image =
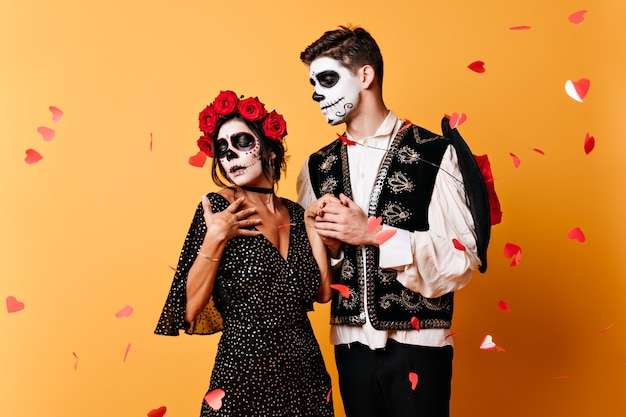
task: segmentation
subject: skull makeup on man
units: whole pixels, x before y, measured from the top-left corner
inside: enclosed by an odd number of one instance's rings
[[[313,100],[319,103],[323,114],[326,118],[329,125],[336,125],[345,122],[352,110],[359,105],[361,86],[358,77],[349,69],[339,61],[329,57],[323,56],[314,60],[310,66],[310,82],[314,87]]]

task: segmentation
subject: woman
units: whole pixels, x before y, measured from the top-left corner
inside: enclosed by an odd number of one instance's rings
[[[202,405],[201,416],[290,416],[317,417],[334,415],[330,393],[331,382],[307,315],[314,301],[327,302],[331,296],[329,267],[323,244],[311,225],[304,225],[304,211],[297,203],[274,195],[274,187],[285,167],[284,139],[286,128],[283,118],[274,111],[268,113],[261,102],[254,98],[239,99],[233,91],[223,91],[200,115],[200,128],[204,134],[198,141],[199,148],[213,159],[212,174],[214,182],[224,188],[201,198],[183,247],[172,286],[155,332],[164,335],[177,335],[181,329],[190,334],[210,334],[222,330],[208,392]]]

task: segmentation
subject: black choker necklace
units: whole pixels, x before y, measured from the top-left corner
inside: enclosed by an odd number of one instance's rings
[[[273,194],[274,192],[273,186],[272,188],[253,187],[255,186],[253,186],[241,185],[240,188],[249,191],[264,194]]]

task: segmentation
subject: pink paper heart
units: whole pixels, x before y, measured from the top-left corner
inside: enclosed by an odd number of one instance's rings
[[[417,330],[420,331],[421,329],[419,324],[419,320],[417,317],[413,316],[410,321],[412,326]]]
[[[573,99],[579,102],[583,102],[583,100],[586,96],[588,92],[590,85],[590,80],[586,78],[582,78],[576,81],[567,80],[565,84],[565,89],[567,94]]]
[[[219,410],[222,406],[222,400],[225,395],[225,392],[221,389],[215,389],[211,391],[205,396],[205,400],[210,407],[215,410]]]
[[[159,408],[151,410],[147,415],[149,417],[160,417],[164,416],[167,410],[168,409],[164,406],[159,407]]]
[[[195,155],[190,157],[189,160],[189,164],[196,167],[203,167],[205,163],[207,158],[206,154],[201,151],[200,151]]]
[[[589,11],[585,10],[580,10],[569,15],[568,18],[569,21],[574,24],[581,24],[584,20],[584,15]]]
[[[326,402],[330,402],[332,393],[332,386],[328,391],[326,397]]]
[[[474,61],[468,65],[468,68],[473,71],[479,73],[484,73],[485,71],[484,62],[482,61]]]
[[[567,237],[568,239],[572,240],[576,240],[580,242],[585,242],[586,239],[584,234],[580,228],[576,227],[568,232]]]
[[[480,349],[485,350],[493,350],[496,346],[496,345],[493,341],[491,335],[486,335],[481,343]]]
[[[595,145],[595,139],[594,137],[589,135],[589,133],[586,133],[585,138],[584,144],[584,148],[585,154],[588,154],[594,149]]]
[[[63,115],[63,111],[58,108],[54,106],[49,106],[49,110],[51,111],[52,115],[52,121],[55,123],[59,121],[62,117]]]
[[[367,226],[370,233],[374,232],[378,226],[382,223],[382,217],[380,216],[378,217],[370,216],[367,221]]]
[[[41,154],[35,150],[33,149],[27,149],[26,152],[25,162],[28,164],[32,164],[36,163],[42,159],[43,158]]]
[[[521,165],[521,161],[519,157],[512,153],[510,153],[510,155],[511,157],[515,168],[517,168]]]
[[[466,247],[455,238],[453,238],[452,241],[455,248],[456,249],[462,251],[466,251]]]
[[[336,290],[341,293],[343,297],[347,299],[350,298],[350,291],[348,287],[346,285],[342,284],[331,284],[330,286],[331,288]]]
[[[461,113],[453,112],[449,119],[450,128],[453,129],[457,128],[459,126],[466,121],[467,117],[465,113]]]
[[[133,308],[129,305],[127,305],[115,314],[115,317],[119,318],[124,317],[128,317],[132,314],[133,310]]]
[[[40,126],[39,128],[38,126],[37,132],[41,134],[44,141],[51,141],[55,136],[55,130],[52,129],[44,126]]]
[[[411,389],[414,391],[418,383],[418,374],[414,372],[410,372],[408,376],[408,378],[411,384]]]
[[[8,296],[6,299],[6,303],[7,311],[8,313],[12,313],[17,312],[23,310],[25,306],[23,302],[19,301],[13,296]]]
[[[379,232],[375,235],[375,238],[379,243],[381,245],[383,244],[396,234],[397,230],[395,229],[386,229]]]

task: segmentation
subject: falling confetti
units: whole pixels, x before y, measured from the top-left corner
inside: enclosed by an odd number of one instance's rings
[[[512,243],[506,243],[504,247],[504,256],[507,258],[512,258],[512,262],[511,262],[510,266],[517,266],[521,260],[521,247]]]
[[[600,333],[603,334],[605,333],[613,327],[614,327],[614,324],[612,324],[600,330]]]
[[[466,121],[467,117],[465,113],[457,113],[455,112],[450,115],[449,120],[450,127],[451,129],[455,129],[459,126]]]
[[[589,11],[587,10],[581,10],[571,14],[568,16],[568,20],[572,23],[577,25],[580,24],[584,22],[585,14]]]
[[[466,251],[466,247],[455,238],[453,239],[452,240],[453,244],[455,248],[456,249],[462,251]]]
[[[419,320],[417,317],[413,316],[410,321],[412,326],[418,331],[422,330],[421,329],[419,324]]]
[[[77,370],[78,361],[78,357],[76,353],[74,352],[72,352],[72,353],[75,358],[74,366],[74,370]]]
[[[568,232],[567,237],[568,239],[572,240],[576,240],[580,242],[585,242],[586,239],[584,234],[580,228],[576,227]]]
[[[201,151],[200,151],[195,155],[190,157],[189,160],[189,164],[196,167],[203,167],[206,161],[207,157],[205,153]]]
[[[177,268],[173,267],[168,265],[169,268],[175,272],[179,272]]]
[[[330,402],[332,393],[332,386],[328,391],[326,397],[326,402]]]
[[[7,312],[10,313],[14,313],[23,310],[25,306],[24,303],[16,299],[16,297],[12,296],[8,296],[6,299],[6,304]]]
[[[150,136],[150,138],[149,149],[151,153],[153,149],[153,135],[151,131]]]
[[[475,72],[480,73],[484,73],[485,71],[485,66],[484,68],[485,63],[482,61],[475,61],[468,65],[468,67],[469,69]]]
[[[115,314],[115,317],[119,318],[124,317],[129,317],[133,312],[133,308],[129,305],[127,305]]]
[[[482,343],[481,341],[480,349],[485,350],[492,350],[496,348],[496,344],[494,343],[491,335],[486,335],[483,339]]]
[[[515,168],[519,168],[520,164],[521,166],[521,161],[519,157],[512,153],[510,153],[510,155],[511,157]]]
[[[341,293],[343,297],[347,299],[350,298],[350,291],[348,287],[346,285],[342,284],[331,284],[330,286],[331,288],[336,290],[340,293]]]
[[[459,333],[454,332],[452,333],[451,333],[447,335],[446,335],[444,339],[447,339],[455,336]]]
[[[531,26],[529,25],[521,25],[519,26],[514,26],[509,28],[509,30],[515,31],[530,30],[531,28]]]
[[[501,299],[498,303],[498,308],[503,311],[511,312],[510,308],[506,302],[502,300]]]
[[[409,380],[411,384],[411,390],[415,390],[416,387],[418,383],[418,374],[414,372],[409,372],[408,377]]]
[[[594,149],[595,145],[595,139],[594,137],[589,135],[589,133],[586,133],[584,143],[584,148],[585,154],[588,154]]]
[[[294,226],[295,228],[296,224],[294,223],[285,223],[287,224],[282,224],[277,226],[278,229],[286,227]]]
[[[367,227],[369,232],[371,233],[375,231],[378,226],[382,223],[382,218],[381,216],[377,217],[372,216],[368,218],[367,223]]]
[[[536,148],[532,148],[533,151],[542,155],[545,155],[544,151],[540,149]]]
[[[41,134],[43,139],[43,140],[48,142],[52,140],[55,136],[56,132],[52,129],[44,126],[40,126],[39,128],[38,126],[37,132]]]
[[[353,146],[357,143],[349,139],[343,135],[339,134],[337,134],[338,138],[349,146]]]
[[[131,347],[131,343],[129,343],[126,348],[125,350],[124,359],[123,357],[123,362],[125,363]]]
[[[379,242],[379,245],[382,245],[397,233],[397,229],[386,229],[379,232],[375,235],[375,239]]]
[[[51,111],[52,115],[52,121],[55,123],[59,121],[62,117],[64,113],[63,112],[63,111],[58,108],[54,106],[49,106],[49,110]]]
[[[168,409],[164,406],[159,407],[159,408],[151,410],[147,415],[149,417],[163,417],[165,414],[167,410]]]
[[[590,80],[586,78],[582,78],[577,81],[567,80],[565,84],[565,90],[568,95],[573,99],[579,102],[583,102],[583,100],[586,96],[588,92],[590,85]]]
[[[221,389],[215,389],[211,391],[205,396],[205,400],[210,407],[215,410],[219,410],[222,406],[222,398],[225,396],[225,392]]]

